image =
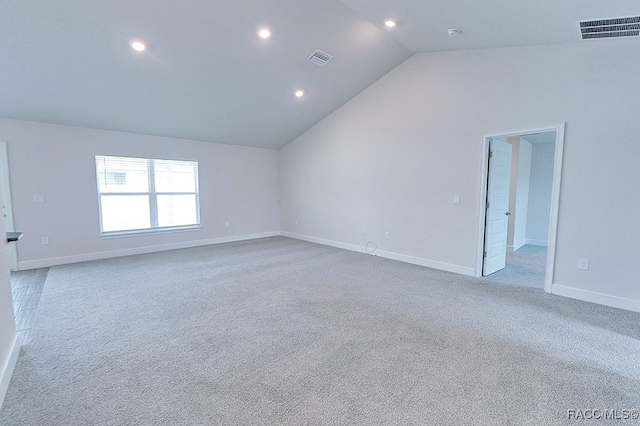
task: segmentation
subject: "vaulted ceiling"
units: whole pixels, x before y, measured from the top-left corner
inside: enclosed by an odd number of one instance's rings
[[[536,0],[467,0],[461,1],[411,0],[7,0],[0,5],[0,117],[277,149],[288,143],[415,53],[435,51],[581,42],[577,28],[578,20],[640,15],[640,3],[636,0]],[[334,57],[323,67],[306,60],[318,48]],[[147,51],[133,52],[129,43],[136,38],[146,42]],[[273,33],[269,39],[258,38],[257,30],[267,25]],[[398,24],[392,29],[383,24],[390,17]],[[456,28],[462,32],[451,38],[446,31]],[[297,90],[305,91],[302,97],[294,96]]]

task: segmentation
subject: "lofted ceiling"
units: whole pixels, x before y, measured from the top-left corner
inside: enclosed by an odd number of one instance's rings
[[[279,149],[414,54],[433,51],[579,42],[576,20],[640,15],[640,2],[625,0],[566,0],[562,1],[486,0],[447,1],[429,0],[6,0],[0,6],[0,117],[257,147]],[[323,68],[306,60],[317,48],[334,56]],[[145,40],[148,50],[139,54],[128,46],[133,39]],[[265,25],[273,31],[267,40],[257,37],[257,30]],[[389,17],[397,21],[396,28],[387,28],[382,22]],[[462,30],[456,38],[446,35],[449,28]],[[304,97],[295,97],[295,91],[304,90]]]
[[[397,25],[390,33],[396,40],[415,53],[423,52],[570,43],[580,42],[577,21],[640,15],[640,3],[636,0],[453,0],[446,1],[428,0],[344,0],[342,1],[371,22],[381,22],[389,17],[397,20]],[[462,31],[457,37],[449,37],[447,31],[452,28]]]

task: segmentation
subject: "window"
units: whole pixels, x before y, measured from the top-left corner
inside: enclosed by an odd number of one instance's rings
[[[137,231],[187,228],[199,226],[198,162],[188,161],[118,157],[95,155],[101,225],[101,230],[103,234]]]

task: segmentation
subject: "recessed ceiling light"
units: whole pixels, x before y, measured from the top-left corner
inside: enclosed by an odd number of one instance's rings
[[[392,28],[396,26],[396,22],[394,20],[388,19],[384,21],[385,26]]]
[[[136,51],[139,52],[145,51],[146,49],[146,45],[143,41],[139,40],[132,40],[130,43],[131,48]]]
[[[304,91],[300,90],[298,90],[295,92],[295,96],[299,98],[303,96],[304,95]]]
[[[449,29],[448,31],[448,35],[452,37],[455,37],[457,36],[462,32],[458,29]]]
[[[258,29],[257,33],[261,38],[266,39],[270,37],[271,36],[271,32],[270,28],[265,26]]]

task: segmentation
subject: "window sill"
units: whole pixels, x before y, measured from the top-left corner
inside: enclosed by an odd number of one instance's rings
[[[101,233],[100,236],[101,239],[108,239],[128,237],[143,236],[162,234],[173,233],[188,231],[196,231],[201,229],[201,225],[188,225],[190,226],[169,227],[149,229],[135,230],[122,231],[106,232]]]

